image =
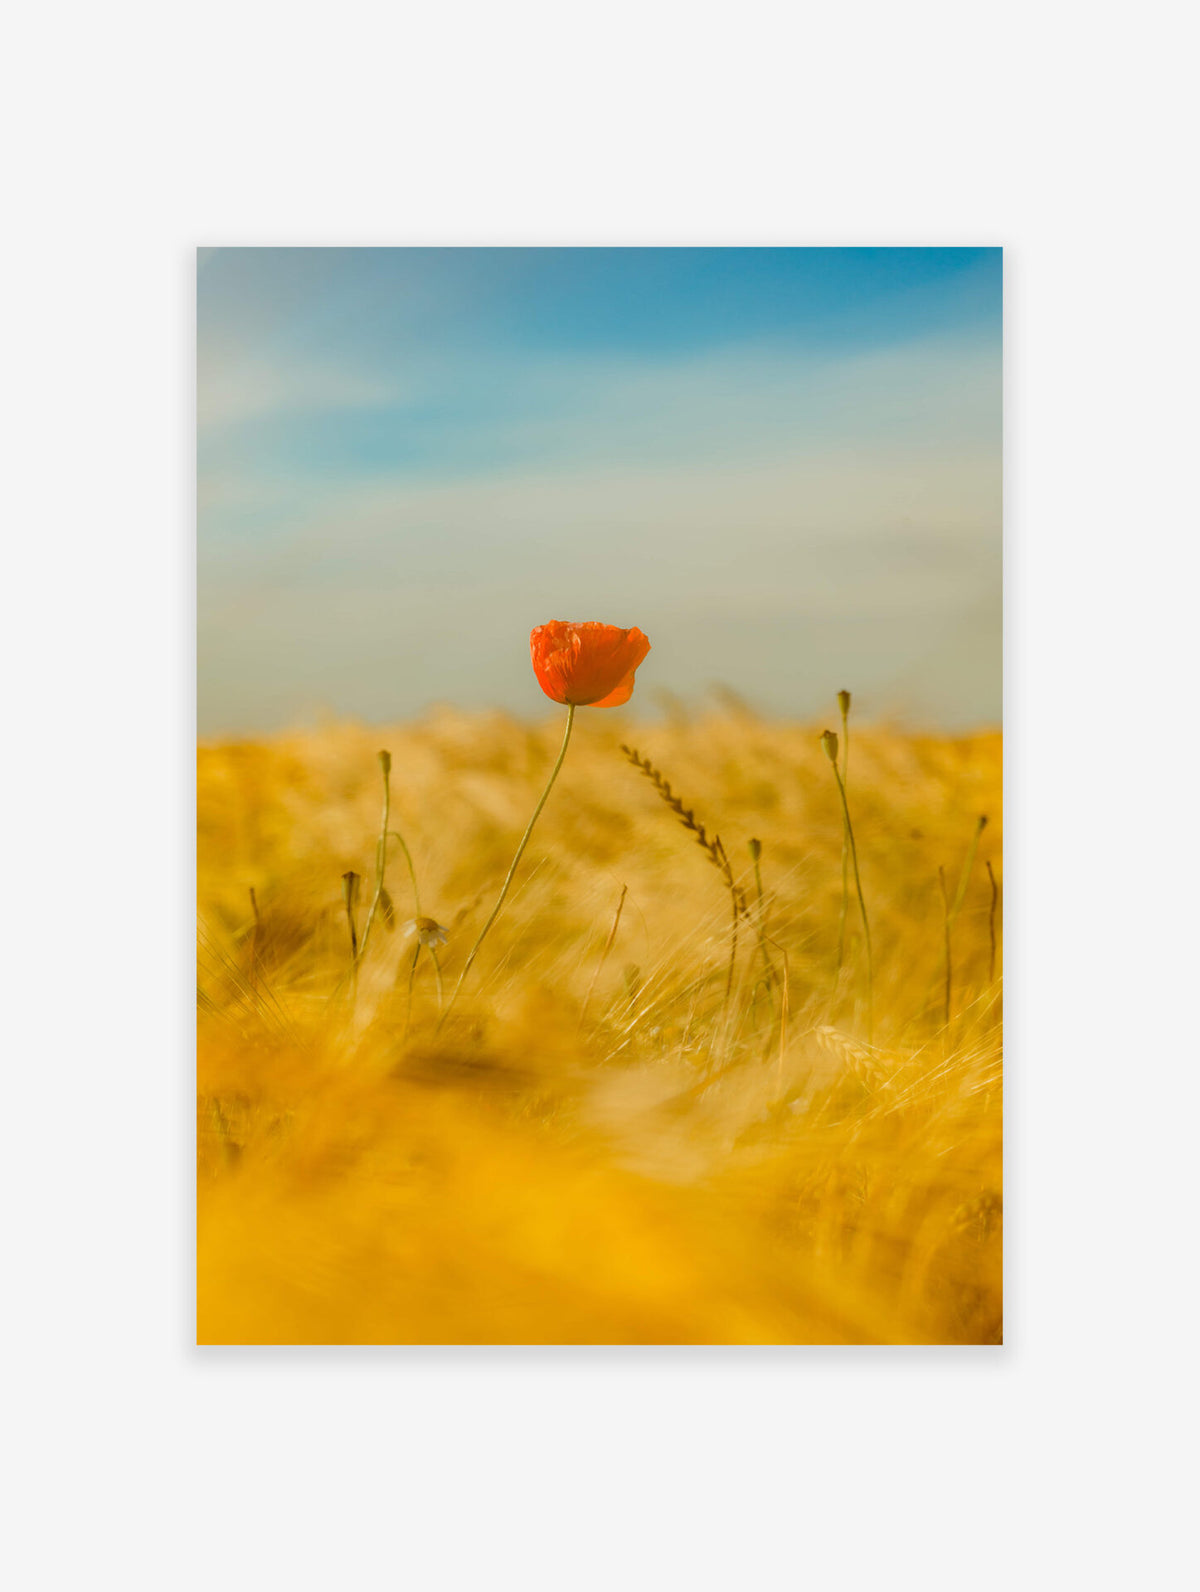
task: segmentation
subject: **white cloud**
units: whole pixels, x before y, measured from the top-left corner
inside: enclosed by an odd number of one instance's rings
[[[259,354],[234,350],[219,351],[201,348],[197,374],[197,425],[201,438],[251,421],[271,416],[372,407],[396,403],[402,398],[398,383],[347,366],[282,358],[270,361]]]

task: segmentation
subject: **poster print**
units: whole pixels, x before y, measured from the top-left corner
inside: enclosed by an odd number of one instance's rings
[[[996,1344],[1001,1338],[1001,251],[993,249],[204,249],[198,255],[198,1341],[202,1344]]]

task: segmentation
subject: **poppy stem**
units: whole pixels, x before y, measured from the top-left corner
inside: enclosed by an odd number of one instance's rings
[[[453,1008],[466,976],[486,936],[499,914],[534,827],[543,809],[564,761],[577,705],[572,703],[569,707],[562,745],[546,786],[538,802],[518,847],[496,903],[466,959],[451,997],[439,1022],[439,1029]]]

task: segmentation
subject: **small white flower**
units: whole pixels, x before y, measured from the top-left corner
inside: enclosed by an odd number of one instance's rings
[[[437,945],[447,943],[447,929],[431,917],[421,916],[408,924],[405,930],[406,937],[410,937],[415,933],[421,946],[431,949]]]

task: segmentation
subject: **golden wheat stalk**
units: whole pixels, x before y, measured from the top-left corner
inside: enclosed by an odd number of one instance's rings
[[[815,1025],[806,1032],[830,1058],[840,1063],[863,1083],[871,1087],[889,1087],[887,1080],[888,1072],[884,1053],[829,1025]]]

